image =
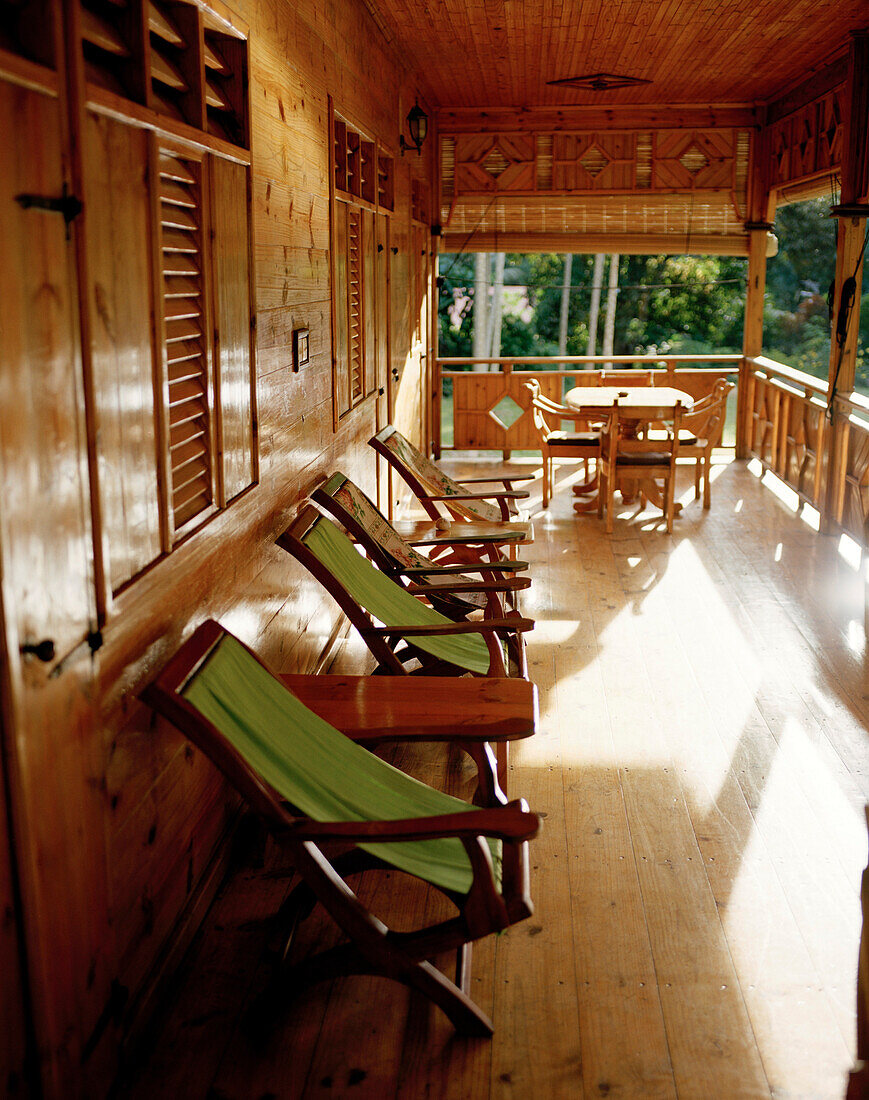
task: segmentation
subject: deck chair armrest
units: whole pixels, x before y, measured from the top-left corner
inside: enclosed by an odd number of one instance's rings
[[[529,567],[527,562],[502,560],[494,562],[461,562],[450,565],[440,565],[435,562],[433,566],[418,566],[402,568],[401,573],[409,578],[417,575],[436,575],[473,574],[485,572],[515,573],[526,571]]]
[[[535,624],[533,620],[518,616],[508,618],[453,622],[441,624],[422,625],[416,624],[366,628],[366,632],[388,635],[398,635],[403,637],[424,636],[440,636],[457,634],[476,633],[525,632],[533,629]]]
[[[498,547],[508,542],[521,541],[523,536],[521,531],[511,530],[509,523],[505,524],[503,531],[498,531],[496,537],[482,537],[479,533],[463,535],[461,531],[462,522],[458,522],[443,534],[433,534],[424,538],[414,540],[408,544],[417,547],[445,546],[454,545],[465,546]]]
[[[307,819],[301,819],[287,825],[282,834],[295,840],[325,841],[340,840],[359,843],[370,842],[403,842],[444,837],[469,838],[485,836],[506,841],[522,841],[534,837],[539,829],[539,816],[510,803],[506,806],[436,816],[379,821],[318,822]]]
[[[471,581],[459,582],[449,585],[413,585],[412,590],[414,594],[419,596],[440,595],[465,592],[484,592],[489,591],[500,592],[525,590],[530,588],[531,580],[527,577],[518,577],[487,581]]]
[[[514,483],[534,480],[535,475],[531,474],[527,475],[489,478],[481,477],[461,478],[462,485],[477,484],[502,484],[507,490],[511,489]]]
[[[529,490],[506,490],[502,491],[440,495],[427,495],[427,499],[434,502],[444,502],[470,500],[477,500],[486,501],[495,498],[507,500],[527,499],[529,495]]]

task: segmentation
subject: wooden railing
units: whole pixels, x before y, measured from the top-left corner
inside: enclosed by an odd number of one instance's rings
[[[444,358],[437,361],[434,410],[434,436],[436,457],[444,446],[441,440],[441,404],[444,382],[451,379],[453,410],[453,450],[501,450],[506,456],[514,450],[538,449],[539,445],[529,410],[530,396],[524,385],[529,379],[538,378],[546,395],[560,401],[563,389],[588,382],[590,374],[612,365],[612,369],[640,367],[655,370],[654,381],[656,385],[674,386],[698,398],[710,393],[716,379],[737,373],[744,359],[739,355],[703,355],[635,356],[475,358]],[[485,369],[457,370],[459,366]],[[701,364],[716,364],[705,368]]]
[[[589,372],[611,366],[653,368],[655,385],[671,385],[699,397],[709,393],[717,377],[739,375],[736,455],[755,458],[797,493],[800,500],[819,511],[821,530],[827,533],[845,532],[863,547],[869,549],[869,400],[854,392],[836,396],[828,409],[827,382],[765,357],[745,358],[736,354],[683,356],[532,357],[487,359],[445,358],[436,362],[433,420],[436,457],[441,453],[441,403],[445,381],[451,381],[453,402],[453,449],[512,451],[539,448],[529,409],[530,397],[523,383],[536,377],[547,395],[558,400],[566,388],[589,380]]]
[[[816,508],[821,516],[821,530],[827,533],[845,532],[864,548],[869,546],[869,400],[855,392],[836,396],[829,408],[826,382],[764,357],[746,359],[741,381],[743,387],[744,435],[749,453],[796,491],[800,499]]]
[[[803,501],[822,511],[826,486],[827,439],[829,424],[827,417],[827,382],[765,357],[745,360],[746,367],[740,379],[743,389],[740,405],[744,412],[744,436],[748,454],[756,458],[799,494]]]

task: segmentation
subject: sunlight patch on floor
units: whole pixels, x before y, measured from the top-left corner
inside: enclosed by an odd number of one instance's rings
[[[840,537],[838,545],[838,552],[840,557],[856,572],[860,570],[863,560],[863,552],[861,546],[847,534],[843,533]]]

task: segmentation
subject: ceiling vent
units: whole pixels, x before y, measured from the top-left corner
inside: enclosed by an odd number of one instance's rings
[[[631,86],[650,84],[650,80],[641,78],[622,75],[603,73],[599,73],[548,81],[547,84],[551,86],[561,86],[593,91],[602,91]]]

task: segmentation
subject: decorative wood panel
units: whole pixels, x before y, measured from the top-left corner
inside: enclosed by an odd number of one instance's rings
[[[211,254],[215,326],[215,360],[223,500],[228,502],[256,479],[256,452],[254,432],[254,383],[252,366],[248,204],[248,168],[213,156],[210,160],[212,245]]]
[[[539,450],[539,442],[530,408],[530,395],[524,383],[537,378],[543,395],[561,403],[566,388],[576,385],[596,385],[601,377],[596,369],[584,370],[535,370],[533,363],[516,370],[512,364],[501,364],[499,369],[488,371],[451,371],[447,361],[442,368],[442,376],[451,379],[453,390],[453,450]],[[665,370],[656,370],[656,384],[681,388],[696,399],[710,394],[717,378],[726,376],[726,371],[702,370],[676,366],[673,360]]]
[[[159,511],[158,456],[151,321],[153,285],[150,263],[149,143],[145,131],[88,113],[86,125],[86,194],[95,215],[87,218],[93,382],[97,405],[99,473],[104,540],[111,589],[115,592],[161,553]]]
[[[770,129],[770,151],[769,180],[772,187],[786,190],[821,173],[838,171],[841,167],[844,111],[844,87],[840,86],[828,92],[773,123]]]
[[[538,173],[537,189],[559,191],[630,191],[635,188],[638,134],[594,132],[586,134],[563,134],[541,135],[537,140],[548,138],[551,145],[552,167],[551,185],[545,187]]]
[[[503,247],[519,247],[524,238],[529,250],[552,251],[573,245],[573,251],[611,251],[623,243],[622,251],[671,250],[746,253],[748,241],[745,225],[751,138],[749,131],[731,128],[590,131],[530,130],[526,133],[488,133],[473,135],[445,130],[441,136],[441,222],[445,230],[444,249],[497,250],[496,234],[510,242]],[[616,235],[621,238],[608,247],[601,239]]]

